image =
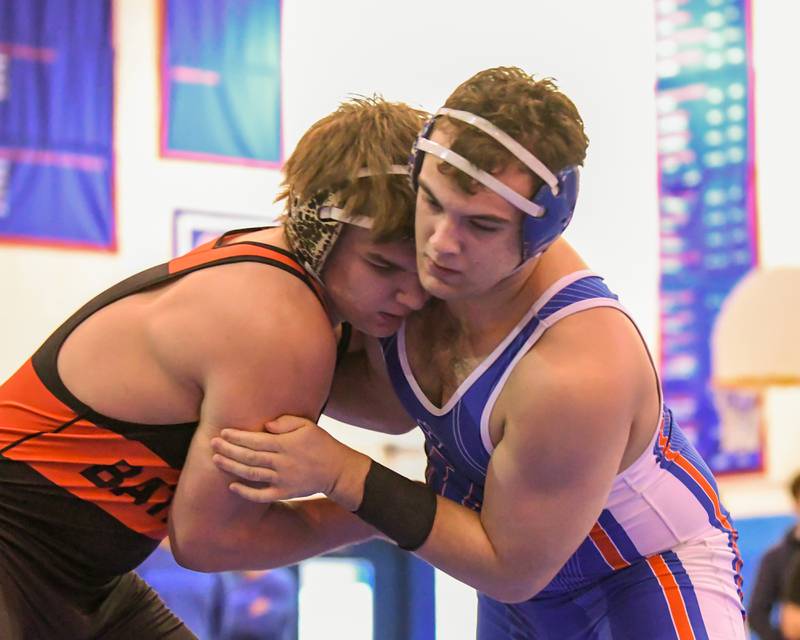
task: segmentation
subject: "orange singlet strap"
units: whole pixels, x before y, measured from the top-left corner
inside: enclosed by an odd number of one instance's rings
[[[254,242],[233,243],[220,246],[220,242],[225,236],[205,244],[184,255],[171,260],[168,264],[169,274],[173,275],[207,265],[237,258],[257,257],[278,265],[283,265],[309,285],[320,300],[324,300],[321,287],[317,281],[309,275],[291,254],[276,247]]]

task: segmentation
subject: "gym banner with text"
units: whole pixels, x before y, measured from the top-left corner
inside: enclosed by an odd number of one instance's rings
[[[753,100],[750,2],[746,0],[681,0],[669,3],[657,2],[657,104],[660,234],[660,326],[661,366],[666,400],[684,430],[715,472],[741,472],[761,469],[763,462],[759,398],[743,392],[731,400],[730,391],[715,389],[712,383],[710,341],[713,324],[724,300],[741,278],[758,263],[757,223],[755,206]]]

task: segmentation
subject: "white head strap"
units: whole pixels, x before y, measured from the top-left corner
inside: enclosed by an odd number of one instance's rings
[[[372,229],[372,219],[366,216],[347,216],[342,208],[331,206],[320,207],[319,216],[322,220],[330,219],[368,229]],[[408,165],[391,165],[388,171],[384,172],[376,171],[372,171],[365,167],[359,170],[356,175],[357,178],[361,178],[382,175],[408,175]]]
[[[535,217],[543,217],[544,209],[509,187],[487,172],[479,168],[467,159],[444,146],[426,138],[418,138],[417,148],[436,157],[454,166],[499,195],[517,208]],[[469,112],[441,107],[436,113],[434,117],[443,115],[466,123],[479,129],[500,143],[533,172],[548,184],[553,194],[557,195],[559,190],[557,178],[543,163],[514,139],[486,119]]]

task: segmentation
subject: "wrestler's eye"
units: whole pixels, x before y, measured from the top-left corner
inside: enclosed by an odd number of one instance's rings
[[[385,273],[394,271],[397,269],[396,265],[387,262],[379,261],[367,260],[368,264],[372,266],[375,270],[380,271]]]
[[[485,232],[489,233],[498,231],[501,227],[500,225],[490,224],[485,223],[477,220],[470,220],[470,226],[474,229],[478,231]]]
[[[429,196],[423,193],[423,200],[426,205],[432,209],[436,211],[442,211],[442,207],[440,203]]]

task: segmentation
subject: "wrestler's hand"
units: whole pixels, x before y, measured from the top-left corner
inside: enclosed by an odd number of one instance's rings
[[[348,479],[352,471],[362,470],[365,476],[370,464],[370,459],[338,441],[312,421],[294,416],[283,416],[266,424],[266,433],[224,428],[219,437],[212,439],[213,461],[221,469],[243,480],[230,484],[231,491],[248,500],[263,503],[324,493],[346,506],[351,501],[353,510],[359,506],[361,495],[343,496],[343,489],[351,484]],[[253,483],[266,483],[261,486],[249,486]]]

